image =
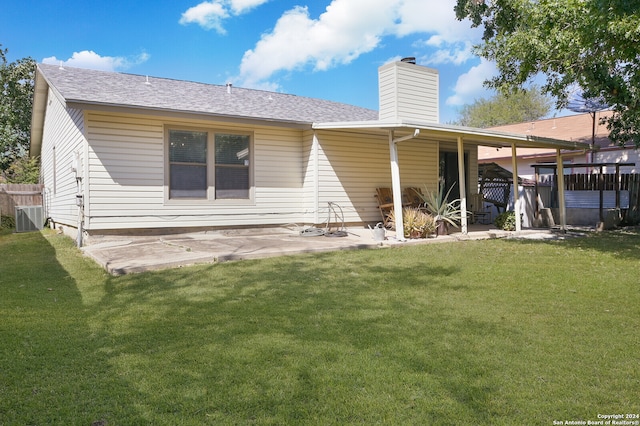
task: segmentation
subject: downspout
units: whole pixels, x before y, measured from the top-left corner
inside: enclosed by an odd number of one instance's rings
[[[563,161],[560,149],[558,148],[556,151],[556,164],[557,162],[556,170],[558,185],[557,183],[558,189],[559,212],[560,220],[561,230],[566,233],[566,212],[565,195],[564,172],[564,168]]]
[[[413,134],[395,139],[393,130],[389,131],[390,162],[392,181],[392,188],[394,203],[394,212],[396,235],[396,239],[399,241],[405,241],[404,234],[402,204],[402,191],[401,186],[397,144],[400,142],[415,138],[419,135],[420,131],[419,129],[415,129]]]
[[[464,149],[463,140],[462,136],[458,136],[457,139],[458,161],[459,181],[459,186],[461,205],[460,204],[461,214],[461,230],[462,234],[467,235],[468,233],[468,228],[466,186],[466,177],[464,159]]]
[[[522,228],[521,222],[520,205],[520,195],[518,181],[517,155],[517,151],[515,143],[512,146],[512,172],[513,190],[514,204],[515,222],[516,232],[521,232]]]

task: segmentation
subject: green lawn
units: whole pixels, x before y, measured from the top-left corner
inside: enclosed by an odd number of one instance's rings
[[[319,424],[550,425],[555,421],[599,420],[598,415],[640,413],[640,233],[615,232],[558,242],[489,240],[319,254],[200,266],[113,278],[77,251],[70,239],[46,231],[42,233],[0,234],[0,425],[90,424],[97,421],[110,425]]]

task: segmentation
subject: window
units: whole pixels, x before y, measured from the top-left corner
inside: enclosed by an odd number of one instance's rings
[[[215,134],[215,195],[216,199],[244,199],[249,198],[249,137],[245,135]]]
[[[207,194],[207,132],[201,132],[170,130],[169,135],[170,194],[170,198],[206,198]]]
[[[238,200],[250,198],[251,178],[250,163],[251,137],[246,134],[219,133],[203,130],[190,130],[168,129],[168,175],[169,199],[227,199]]]

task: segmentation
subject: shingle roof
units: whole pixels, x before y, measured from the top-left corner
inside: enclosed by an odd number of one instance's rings
[[[498,126],[489,128],[491,130],[509,132],[539,136],[587,143],[591,143],[593,130],[593,119],[590,113],[583,113],[560,117],[544,119],[514,124]],[[596,113],[595,126],[595,144],[601,147],[606,147],[612,145],[608,137],[609,132],[605,124],[599,124],[600,118],[612,115],[611,111],[598,111]]]
[[[492,127],[489,130],[531,135],[585,143],[590,144],[592,139],[593,125],[592,116],[588,113],[545,119]],[[608,131],[605,124],[599,124],[600,118],[611,114],[610,110],[596,112],[595,145],[601,148],[614,146],[608,137]],[[486,161],[502,158],[511,158],[510,150],[497,151],[493,148],[487,147],[479,147],[479,160]],[[519,148],[518,156],[539,156],[547,154],[555,155],[555,150],[546,148]]]
[[[226,86],[128,74],[66,67],[62,68],[56,65],[38,64],[38,68],[49,85],[53,86],[68,103],[75,103],[129,107],[182,112],[295,123],[361,121],[378,120],[378,111],[325,100],[265,91],[233,87],[229,94]]]

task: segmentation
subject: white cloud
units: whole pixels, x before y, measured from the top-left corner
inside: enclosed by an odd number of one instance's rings
[[[421,63],[432,66],[450,63],[456,65],[460,65],[475,57],[472,51],[472,47],[471,43],[467,41],[467,42],[456,43],[447,45],[448,48],[439,49],[431,53],[426,54],[419,59]]]
[[[459,76],[454,89],[454,94],[446,99],[446,104],[452,106],[460,106],[473,103],[476,99],[489,97],[492,92],[483,86],[483,82],[498,74],[497,69],[494,63],[481,59],[480,64],[471,68],[468,72]]]
[[[458,21],[455,16],[454,8],[456,4],[456,0],[397,0],[398,8],[399,19],[393,31],[398,35],[403,36],[416,33],[428,33],[436,35],[442,42],[449,43],[454,43],[474,39],[478,39],[481,35],[478,29],[472,29],[468,21]]]
[[[74,52],[70,58],[65,60],[59,59],[55,56],[44,58],[42,62],[48,64],[62,64],[70,67],[94,69],[108,71],[124,70],[136,65],[146,62],[150,58],[149,54],[145,53],[132,57],[120,57],[102,56],[92,51]]]
[[[180,18],[179,23],[185,25],[194,23],[207,30],[215,30],[220,34],[227,33],[222,24],[225,19],[245,13],[256,7],[269,1],[270,0],[213,0],[203,2],[186,10]]]
[[[387,0],[334,0],[318,19],[311,19],[307,7],[297,7],[284,13],[277,22],[272,32],[264,35],[254,48],[245,52],[240,69],[240,77],[246,85],[253,85],[279,71],[289,71],[308,65],[317,70],[325,70],[339,64],[347,64],[362,54],[370,51],[378,46],[383,35],[393,26],[395,5]]]
[[[225,30],[222,26],[222,20],[229,17],[227,10],[221,1],[216,0],[211,2],[207,1],[201,3],[196,6],[190,8],[182,14],[179,23],[185,25],[192,23],[196,23],[205,29],[214,29],[219,33],[224,34]]]
[[[470,28],[469,22],[457,22],[454,12],[455,0],[332,0],[325,12],[315,19],[310,16],[307,8],[298,6],[284,13],[277,22],[272,31],[262,36],[253,49],[246,51],[241,63],[239,80],[247,87],[254,87],[280,71],[290,71],[308,66],[316,70],[324,70],[342,64],[346,64],[378,47],[385,36],[403,37],[410,34],[424,33],[431,36],[422,47],[439,47],[439,51],[424,60],[429,64],[453,63],[458,66],[473,57],[470,50],[471,43],[479,40],[479,32]]]
[[[237,15],[248,12],[252,9],[261,5],[268,2],[270,0],[231,0],[229,3],[232,10],[235,15]]]

